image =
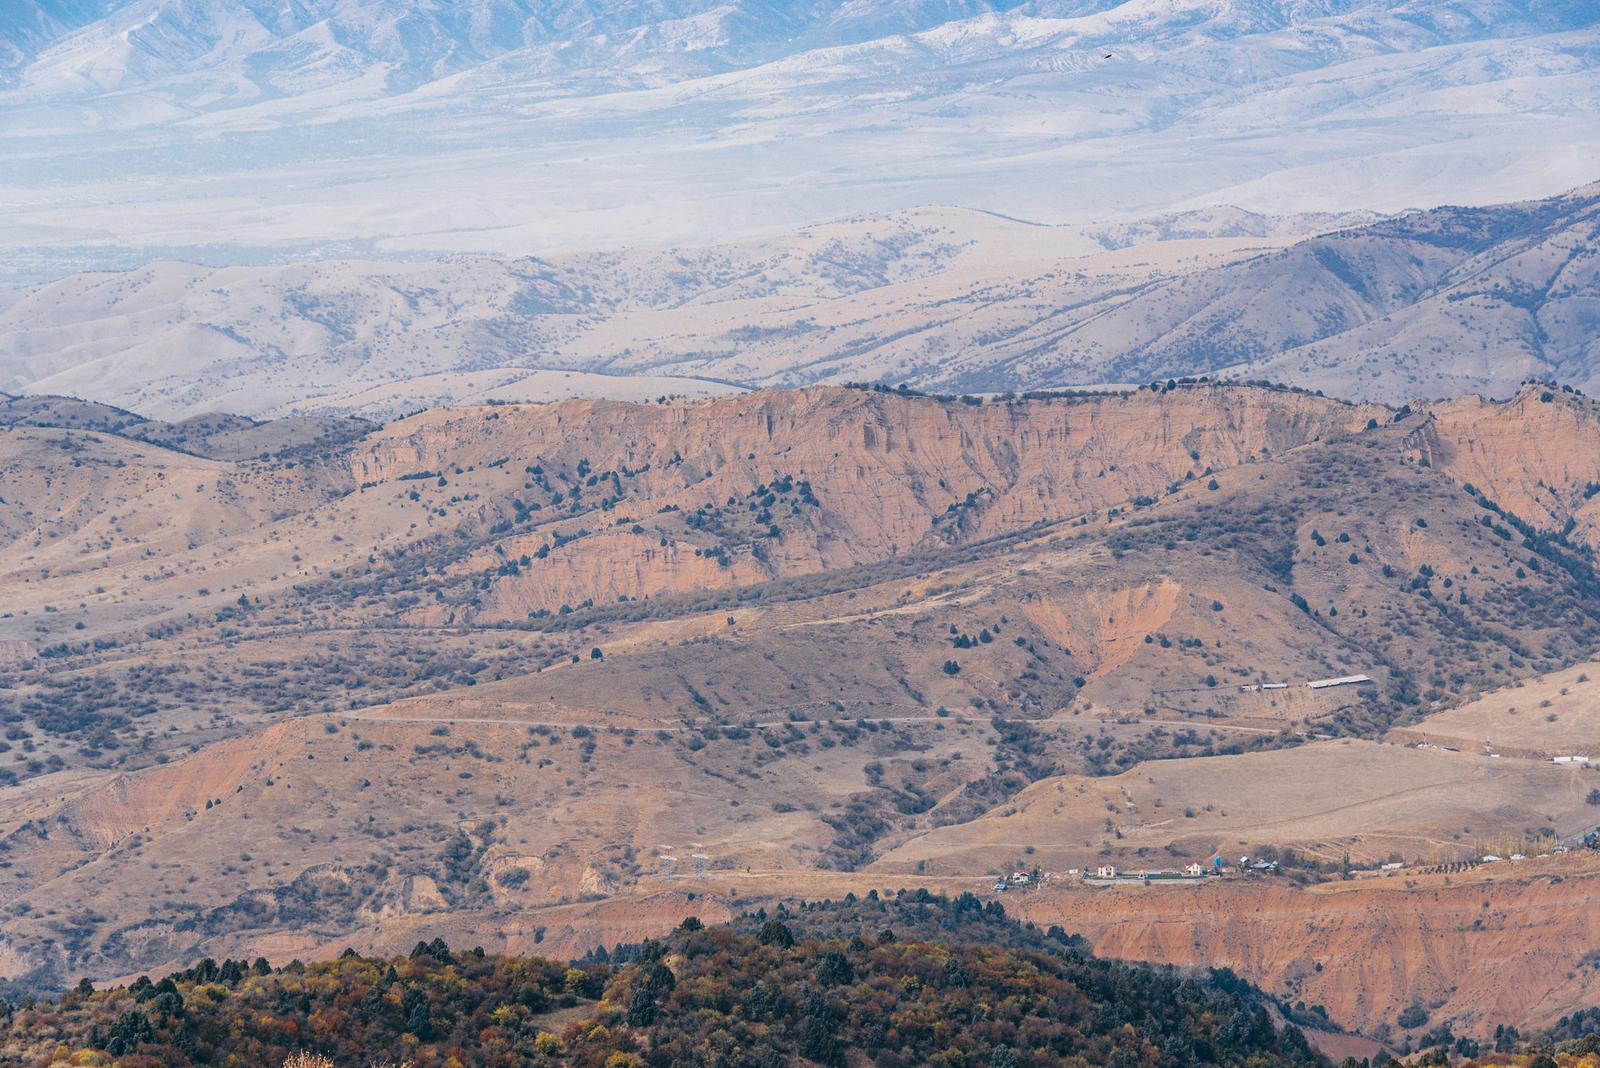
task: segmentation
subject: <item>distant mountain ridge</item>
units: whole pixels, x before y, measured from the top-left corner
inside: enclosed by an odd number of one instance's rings
[[[307,451],[332,448],[369,432],[374,425],[361,419],[345,417],[315,417],[262,422],[226,413],[197,416],[175,423],[154,420],[111,406],[72,398],[48,396],[14,397],[0,392],[0,431],[16,428],[58,428],[110,434],[209,459],[234,460],[288,456]]]
[[[1116,226],[1047,227],[954,208],[862,217],[763,240],[708,247],[585,253],[539,259],[456,258],[415,264],[333,263],[261,268],[159,264],[125,274],[90,274],[0,296],[0,385],[14,392],[72,394],[176,419],[224,409],[262,417],[328,411],[383,417],[438,404],[593,395],[633,398],[844,381],[903,383],[945,394],[1140,382],[1194,374],[1288,382],[1339,396],[1395,403],[1474,392],[1506,397],[1529,377],[1600,388],[1600,351],[1593,326],[1600,301],[1600,186],[1545,200],[1483,208],[1443,208],[1346,226],[1296,242],[1297,229],[1337,224],[1330,216],[1277,220],[1240,212],[1195,213]]]
[[[1184,75],[1239,86],[1329,62],[1378,50],[1415,49],[1593,27],[1596,15],[1576,0],[1409,0],[1401,5],[1358,0],[1194,0],[1157,4],[1139,0],[810,0],[785,5],[759,0],[563,0],[295,0],[23,0],[0,18],[0,85],[26,89],[25,99],[156,90],[186,115],[340,88],[340,99],[379,99],[477,71],[447,92],[515,79],[594,90],[639,88],[790,61],[784,76],[830,65],[860,63],[863,76],[908,72],[930,61],[1062,72],[1094,65],[1100,46],[1126,49],[1141,60],[1160,59]],[[1262,36],[1254,64],[1227,69],[1203,50]],[[180,115],[156,110],[145,118],[165,123]]]
[[[111,13],[123,0],[42,0],[38,3],[9,5],[0,21],[0,86],[5,85],[42,50]]]
[[[1600,301],[1600,184],[1544,201],[1477,208],[1443,207],[1317,237],[1280,252],[1158,285],[1076,333],[1096,353],[1116,353],[1106,366],[1111,380],[1172,373],[1222,372],[1228,375],[1283,380],[1347,396],[1398,400],[1479,392],[1505,397],[1529,377],[1555,378],[1593,388],[1600,372],[1600,345],[1592,326]],[[1017,380],[1037,379],[1041,366],[1015,370]]]
[[[804,0],[637,0],[616,4],[519,0],[298,0],[23,0],[0,11],[0,168],[8,177],[3,284],[173,257],[242,264],[331,256],[407,257],[452,252],[516,256],[579,249],[709,244],[839,217],[948,203],[1059,224],[1130,218],[1232,204],[1263,213],[1383,211],[1539,197],[1593,178],[1586,161],[1600,155],[1600,8],[1577,0],[1024,0]]]
[[[702,54],[705,69],[771,58],[793,48],[823,47],[927,29],[940,23],[1018,6],[1017,0],[929,0],[903,4],[822,0],[790,5],[744,0],[631,0],[624,2],[505,0],[303,0],[290,4],[261,0],[87,0],[81,3],[21,5],[11,26],[1,26],[10,53],[5,67],[18,83],[82,77],[80,88],[125,88],[160,78],[231,66],[267,95],[309,90],[378,72],[383,92],[402,92],[523,50],[575,48],[591,57],[608,52],[615,58],[672,51]]]

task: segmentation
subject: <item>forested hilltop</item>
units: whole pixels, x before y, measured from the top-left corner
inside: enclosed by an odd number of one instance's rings
[[[103,991],[84,983],[58,1001],[11,1009],[0,1044],[0,1063],[120,1066],[276,1065],[300,1055],[329,1058],[333,1065],[500,1066],[537,1064],[774,1066],[783,1065],[1158,1065],[1294,1066],[1324,1064],[1296,1027],[1277,1028],[1263,998],[1226,972],[1186,975],[1167,969],[1099,960],[1077,949],[1066,936],[1019,925],[968,894],[952,901],[917,891],[891,903],[871,899],[805,909],[805,923],[749,916],[741,927],[707,927],[687,918],[671,935],[571,964],[450,949],[441,941],[418,945],[408,958],[376,959],[348,953],[333,961],[273,968],[265,960],[206,962],[166,978]],[[797,937],[795,932],[826,926],[828,937]]]

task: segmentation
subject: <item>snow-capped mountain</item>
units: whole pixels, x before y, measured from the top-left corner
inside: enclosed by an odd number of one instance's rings
[[[537,62],[568,51],[570,69],[605,80],[608,72],[600,57],[621,68],[647,57],[694,56],[694,62],[675,66],[705,70],[772,58],[785,52],[917,31],[1016,4],[1016,0],[915,0],[909,3],[814,0],[789,4],[767,0],[581,0],[554,4],[540,0],[100,0],[77,3],[19,3],[14,26],[0,27],[11,53],[1,67],[16,84],[57,91],[123,89],[168,79],[207,76],[236,89],[233,95],[191,102],[206,107],[249,100],[252,96],[305,92],[362,80],[379,93],[408,89],[519,51]]]
[[[36,3],[20,3],[9,5],[0,14],[0,77],[10,77],[29,63],[42,49],[80,29],[104,18],[120,4],[121,0],[40,0]]]
[[[561,4],[544,0],[15,0],[0,16],[0,70],[12,85],[50,93],[94,94],[163,84],[177,101],[201,109],[240,105],[253,96],[308,93],[346,82],[362,82],[369,93],[399,93],[498,59],[497,71],[556,69],[590,82],[666,81],[685,73],[740,69],[819,50],[881,41],[922,62],[994,60],[1014,48],[1064,43],[1122,45],[1138,52],[1199,44],[1225,45],[1241,38],[1288,32],[1320,44],[1315,61],[1335,60],[1359,36],[1383,50],[1509,37],[1589,26],[1596,16],[1588,0],[1410,0],[1393,4],[1362,0],[795,0],[570,0]],[[204,77],[237,93],[187,99],[171,82]],[[1270,69],[1234,62],[1213,64],[1213,73],[1257,80]],[[1260,41],[1269,52],[1287,41]],[[1219,47],[1217,57],[1240,58]]]
[[[462,251],[512,254],[652,243],[701,243],[858,213],[946,203],[1052,222],[1135,216],[1227,202],[1266,212],[1378,210],[1542,196],[1592,180],[1600,142],[1600,3],[1578,0],[15,0],[0,6],[0,245],[13,283],[164,257],[252,263],[311,255],[410,256]]]

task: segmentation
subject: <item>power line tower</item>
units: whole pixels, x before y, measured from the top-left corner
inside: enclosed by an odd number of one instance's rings
[[[704,879],[705,866],[706,862],[709,858],[707,854],[701,853],[693,853],[692,857],[694,865],[695,877],[697,880]]]
[[[1484,743],[1484,771],[1486,778],[1492,774],[1492,765],[1493,749],[1490,741],[1486,739]]]

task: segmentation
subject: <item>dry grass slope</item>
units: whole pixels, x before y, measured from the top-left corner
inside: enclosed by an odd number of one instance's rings
[[[1324,866],[1464,859],[1485,839],[1592,827],[1588,774],[1509,751],[1486,778],[1478,754],[1407,748],[1414,732],[1476,732],[1479,694],[1557,691],[1522,743],[1536,750],[1586,723],[1577,676],[1600,640],[1595,578],[1571,511],[1510,506],[1514,487],[1549,476],[1532,444],[1484,475],[1438,443],[1490,432],[1572,448],[1600,419],[1576,395],[1404,413],[1281,390],[1188,383],[1169,390],[980,403],[829,388],[647,405],[586,401],[445,410],[267,455],[176,451],[65,404],[0,432],[6,482],[0,505],[0,778],[0,977],[35,986],[157,969],[201,956],[324,956],[346,943],[387,952],[437,934],[503,948],[580,952],[598,940],[645,935],[696,892],[708,918],[739,900],[931,882],[945,889],[980,888],[1017,860],[1062,870],[1104,855],[1136,867],[1269,848]],[[1340,1002],[1350,1021],[1423,987],[1410,967],[1367,1001]],[[1474,1021],[1511,1018],[1480,990],[1458,1000]],[[239,428],[222,419],[204,434],[292,439],[271,423]],[[1590,988],[1549,986],[1536,1011],[1555,1011]],[[1371,685],[1311,691],[1307,680],[1355,672]],[[1263,964],[1254,974],[1287,987],[1290,973]],[[703,884],[688,882],[698,852],[709,867]]]

